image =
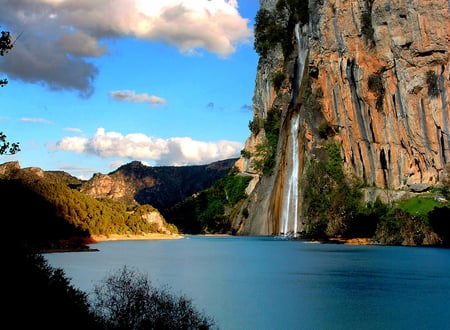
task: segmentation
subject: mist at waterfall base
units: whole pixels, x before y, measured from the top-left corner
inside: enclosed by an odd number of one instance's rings
[[[450,311],[447,304],[450,293],[450,249],[417,247],[361,246],[330,244],[310,244],[301,240],[289,240],[270,237],[221,237],[187,236],[179,240],[117,241],[104,242],[93,245],[99,252],[52,253],[43,255],[51,266],[63,269],[75,287],[90,293],[96,283],[112,272],[126,265],[147,274],[154,285],[168,286],[176,294],[183,294],[190,298],[198,309],[213,317],[220,329],[228,330],[237,329],[396,329],[445,329],[450,323]]]

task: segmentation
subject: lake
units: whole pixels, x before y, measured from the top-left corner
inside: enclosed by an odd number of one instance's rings
[[[224,237],[187,236],[178,240],[110,241],[92,245],[98,252],[53,253],[44,255],[51,266],[63,269],[74,286],[88,293],[107,275],[125,265],[147,274],[154,285],[170,287],[172,293],[185,295],[192,300],[197,309],[214,318],[217,325],[224,330],[265,329],[450,329],[450,249],[441,248],[365,245],[316,244],[300,240],[287,240],[271,237]]]

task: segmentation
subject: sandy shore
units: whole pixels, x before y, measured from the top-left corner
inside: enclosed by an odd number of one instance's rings
[[[371,239],[369,238],[329,238],[323,243],[347,244],[345,245],[367,245],[371,244]]]
[[[126,235],[112,234],[107,236],[97,235],[91,235],[92,239],[96,242],[108,241],[123,240],[157,240],[176,239],[180,239],[184,237],[184,235],[178,234],[172,234],[150,233],[146,233],[148,234],[134,235],[129,235],[131,234]]]
[[[156,240],[179,239],[186,237],[181,234],[172,234],[150,233],[146,234],[136,235],[124,235],[112,234],[107,236],[95,235],[91,237],[94,241],[94,243],[98,242],[107,241],[132,240]],[[336,244],[359,245],[366,245],[371,244],[370,238],[329,238],[326,240],[313,240],[308,243],[323,243]],[[196,236],[225,236],[233,236],[228,234],[200,234]]]

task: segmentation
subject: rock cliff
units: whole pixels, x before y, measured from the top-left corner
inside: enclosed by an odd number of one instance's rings
[[[386,190],[409,190],[419,187],[424,189],[437,185],[445,173],[445,166],[450,160],[449,98],[450,84],[449,43],[449,2],[441,0],[312,0],[306,1],[260,0],[260,11],[272,12],[280,11],[289,42],[288,46],[279,43],[267,51],[259,60],[253,100],[254,114],[253,124],[257,126],[246,142],[246,152],[236,164],[240,170],[255,175],[254,186],[245,205],[246,212],[233,221],[237,233],[255,235],[269,235],[283,232],[282,223],[286,217],[295,218],[293,232],[301,231],[304,221],[302,198],[306,181],[306,170],[310,161],[326,159],[326,144],[332,141],[338,144],[346,176],[358,177],[365,185]],[[257,124],[266,121],[271,110],[278,111],[281,118],[273,172],[269,175],[262,175],[261,170],[254,166],[261,154],[257,149],[267,136],[267,127]],[[301,10],[308,11],[292,15],[292,4],[304,4]],[[282,7],[280,2],[291,5]]]

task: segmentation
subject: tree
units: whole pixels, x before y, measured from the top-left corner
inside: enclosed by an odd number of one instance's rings
[[[11,143],[6,140],[6,135],[2,132],[0,132],[0,155],[6,154],[10,154],[11,155],[16,153],[20,151],[20,147],[18,142],[10,144]]]
[[[1,32],[0,41],[0,56],[4,56],[13,47],[13,42],[11,37],[10,32],[3,31]],[[0,79],[0,87],[4,86],[8,83],[7,79]]]
[[[4,302],[2,309],[2,324],[13,324],[12,328],[23,329],[38,329],[55,330],[64,329],[103,330],[90,311],[87,300],[87,294],[74,287],[62,269],[51,267],[42,255],[35,252],[20,238],[10,238],[2,247],[9,251],[4,260],[4,264],[8,270],[3,273],[2,301]]]
[[[194,308],[192,301],[183,296],[177,297],[165,289],[159,289],[153,286],[146,275],[124,266],[122,268],[105,277],[100,283],[94,286],[94,294],[92,301],[93,312],[97,317],[105,322],[105,328],[118,330],[161,329],[211,329],[214,325],[213,320],[203,315]]]
[[[10,143],[6,141],[6,135],[2,132],[0,132],[0,155],[7,154],[14,154],[20,151],[19,143],[14,143],[10,144]],[[2,31],[0,38],[0,56],[4,56],[12,48],[14,44],[11,37],[10,32]],[[0,79],[0,87],[4,87],[8,83],[7,79]]]

